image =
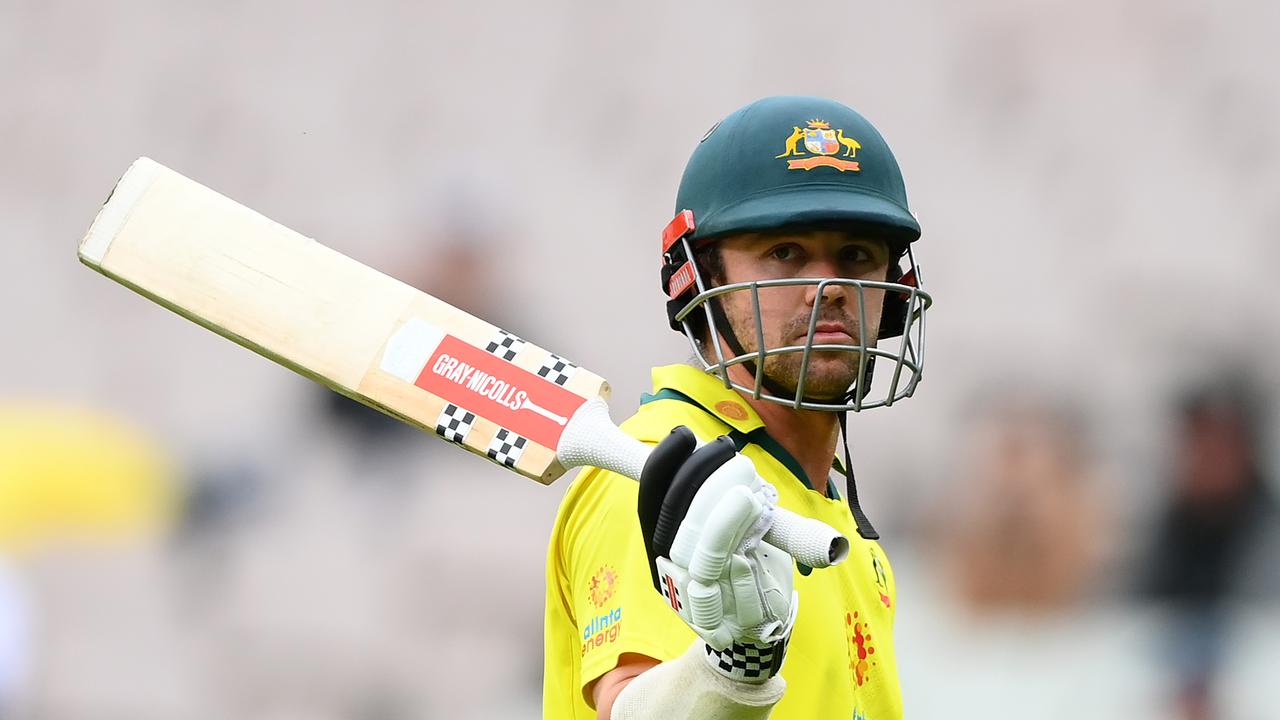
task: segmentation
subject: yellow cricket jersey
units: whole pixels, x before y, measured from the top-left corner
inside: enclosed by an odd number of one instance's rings
[[[637,414],[621,426],[639,440],[656,444],[677,425],[687,425],[703,442],[730,433],[762,477],[777,487],[782,507],[830,524],[851,540],[850,556],[840,565],[820,570],[798,567],[794,579],[800,601],[797,620],[782,671],[788,689],[771,717],[775,720],[830,718],[842,720],[893,720],[903,716],[892,638],[896,593],[892,570],[878,542],[860,538],[850,510],[830,482],[828,498],[812,489],[796,461],[765,432],[763,421],[738,394],[704,371],[687,365],[674,365],[653,369],[653,394],[645,397]],[[653,587],[636,511],[638,483],[629,478],[599,469],[587,469],[571,484],[561,505],[550,541],[547,564],[543,717],[547,719],[595,720],[596,713],[587,702],[586,685],[615,667],[621,653],[638,653],[664,661],[684,653],[696,636]]]

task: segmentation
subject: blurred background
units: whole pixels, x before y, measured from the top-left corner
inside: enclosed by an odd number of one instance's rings
[[[925,382],[911,401],[851,421],[862,496],[896,570],[900,600],[896,638],[908,717],[1280,718],[1280,540],[1276,515],[1280,317],[1272,269],[1280,264],[1280,76],[1275,70],[1280,5],[1262,0],[780,4],[772,3],[368,2],[0,2],[0,589],[0,717],[29,719],[346,719],[536,717],[539,712],[544,548],[566,480],[546,489],[388,421],[163,310],[80,266],[74,248],[117,178],[137,155],[149,155],[295,229],[584,364],[614,381],[614,418],[633,412],[652,365],[685,360],[689,348],[666,328],[657,281],[658,243],[684,162],[701,135],[728,111],[765,94],[830,95],[866,113],[894,147],[925,231],[916,253],[933,296]]]

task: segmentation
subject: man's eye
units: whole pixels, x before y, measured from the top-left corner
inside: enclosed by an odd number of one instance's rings
[[[780,261],[786,261],[794,259],[798,256],[795,246],[791,245],[782,245],[776,247],[771,250],[770,255],[773,258]]]
[[[841,250],[840,257],[841,261],[845,263],[861,263],[873,260],[872,254],[865,248],[861,246],[847,246]]]

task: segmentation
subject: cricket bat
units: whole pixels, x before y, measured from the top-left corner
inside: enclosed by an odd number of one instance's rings
[[[609,383],[591,371],[293,231],[144,156],[133,163],[115,187],[79,246],[82,263],[194,322],[330,388],[545,485],[575,466],[599,467],[638,479],[651,448],[625,434],[610,419],[607,406]],[[810,567],[824,567],[844,558],[849,542],[827,525],[781,509],[765,539]]]

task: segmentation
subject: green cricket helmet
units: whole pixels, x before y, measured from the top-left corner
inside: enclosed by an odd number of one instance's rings
[[[801,95],[762,98],[728,115],[705,135],[688,161],[677,193],[676,216],[663,231],[662,289],[668,294],[668,317],[673,329],[684,332],[707,370],[718,372],[727,384],[760,397],[800,408],[827,410],[857,410],[889,404],[913,393],[922,371],[924,312],[933,301],[920,287],[920,278],[910,246],[921,236],[920,224],[909,208],[901,171],[887,143],[871,123],[851,108],[829,99]],[[710,287],[707,274],[697,261],[696,251],[727,235],[787,230],[836,229],[887,240],[896,258],[885,282],[838,278],[779,279]],[[877,340],[899,339],[893,349],[881,348],[878,342],[861,345],[813,345],[821,301],[815,303],[805,344],[766,349],[760,336],[749,352],[727,321],[717,298],[730,292],[757,293],[759,288],[798,284],[817,285],[819,298],[827,285],[848,286],[859,295],[867,288],[885,289],[885,304]],[[840,350],[858,354],[859,376],[843,398],[806,398],[803,371],[795,389],[780,388],[756,365],[770,355],[802,352],[804,369],[813,350]],[[893,361],[895,368],[880,398],[870,396],[876,358]],[[758,379],[753,386],[737,385],[729,379],[728,368],[741,363]],[[728,353],[718,343],[698,341],[709,326],[711,338],[724,337]]]

